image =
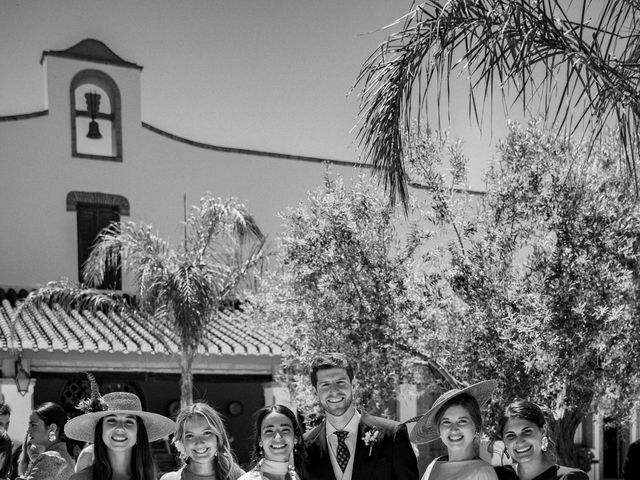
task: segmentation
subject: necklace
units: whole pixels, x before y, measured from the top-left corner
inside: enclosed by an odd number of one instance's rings
[[[295,467],[287,462],[278,462],[266,459],[262,459],[256,467],[260,471],[262,478],[273,479],[281,479],[300,480],[295,470]]]
[[[181,479],[184,480],[216,480],[216,476],[215,471],[209,474],[197,474],[190,470],[189,465],[185,465]]]

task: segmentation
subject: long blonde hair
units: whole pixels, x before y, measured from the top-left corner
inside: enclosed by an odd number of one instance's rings
[[[176,431],[173,442],[181,457],[185,463],[189,464],[189,459],[184,448],[184,432],[186,421],[197,416],[201,416],[215,430],[218,446],[218,451],[214,461],[217,477],[223,480],[235,480],[244,473],[238,464],[231,450],[230,444],[224,423],[220,415],[214,408],[207,404],[202,402],[197,402],[190,406],[183,408],[178,414],[176,420]]]

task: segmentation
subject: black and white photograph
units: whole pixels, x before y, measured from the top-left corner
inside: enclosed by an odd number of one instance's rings
[[[0,0],[0,480],[640,480],[640,3],[629,0]]]

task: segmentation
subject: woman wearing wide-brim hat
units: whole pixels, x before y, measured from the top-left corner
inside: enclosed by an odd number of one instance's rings
[[[487,380],[459,389],[452,389],[441,395],[427,412],[419,418],[410,435],[410,440],[415,443],[428,443],[440,438],[446,447],[449,455],[432,460],[421,480],[498,480],[495,471],[489,464],[478,457],[477,441],[482,429],[482,418],[480,407],[488,401],[497,385],[495,380]]]
[[[70,420],[65,427],[65,433],[70,438],[81,441],[94,443],[94,461],[92,465],[73,475],[70,480],[156,480],[155,467],[149,443],[170,435],[175,430],[175,423],[167,417],[142,410],[140,399],[136,395],[126,392],[115,392],[103,395],[104,410],[86,413]]]

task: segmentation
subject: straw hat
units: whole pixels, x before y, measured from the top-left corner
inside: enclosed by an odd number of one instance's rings
[[[64,430],[67,437],[77,440],[87,442],[94,442],[94,437],[95,427],[100,419],[109,415],[115,415],[119,414],[130,415],[134,415],[140,417],[143,421],[148,434],[149,441],[152,442],[165,437],[174,432],[176,425],[171,419],[155,413],[143,411],[141,405],[140,399],[134,394],[126,392],[114,392],[103,395],[102,399],[106,405],[107,409],[102,411],[86,413],[69,420],[66,424]]]
[[[467,394],[475,398],[481,408],[487,401],[488,401],[497,385],[496,380],[487,380],[469,386],[462,389],[453,389],[446,392],[439,397],[428,411],[420,417],[415,417],[404,423],[408,423],[418,420],[410,435],[410,441],[414,443],[427,443],[436,440],[439,436],[438,428],[434,423],[436,415],[440,409],[446,402],[455,397],[462,394]]]

